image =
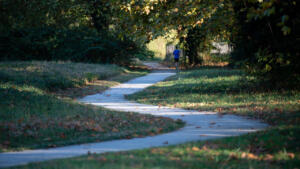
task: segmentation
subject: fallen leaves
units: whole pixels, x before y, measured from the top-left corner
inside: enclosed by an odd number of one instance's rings
[[[293,153],[287,153],[287,154],[289,158],[294,159],[295,158],[295,154]]]
[[[92,129],[92,130],[96,132],[104,132],[105,130],[99,125],[95,125],[97,126]]]
[[[192,150],[195,151],[199,151],[200,149],[199,148],[194,146],[193,148],[192,146]]]
[[[210,147],[209,149],[206,145],[202,146],[201,148],[197,146],[193,146],[192,148],[188,147],[186,149],[187,152],[196,151],[194,152],[201,151],[209,151]]]
[[[264,158],[265,161],[269,161],[273,160],[274,156],[270,154],[266,154]]]
[[[66,137],[64,133],[60,133],[60,138],[65,139]]]
[[[64,145],[64,141],[71,139],[76,141],[79,137],[89,137],[99,141],[113,137],[117,137],[130,139],[134,137],[141,137],[149,135],[153,136],[157,134],[172,130],[184,124],[181,120],[175,120],[165,117],[158,117],[134,113],[120,113],[102,112],[97,115],[89,115],[83,114],[69,115],[62,117],[47,117],[49,118],[33,116],[27,119],[21,118],[13,122],[9,121],[4,121],[0,122],[0,131],[3,136],[0,140],[0,144],[4,147],[9,148],[12,144],[8,144],[4,141],[8,141],[11,143],[15,146],[22,146],[25,144],[31,144],[35,146],[38,144],[43,143],[43,145],[48,145],[48,147],[55,147],[60,143]]]
[[[120,131],[116,128],[114,128],[113,127],[112,132],[118,132]]]
[[[151,148],[151,153],[156,154],[161,154],[161,155],[165,153],[166,153],[164,149],[160,148],[153,148],[152,150]]]
[[[256,160],[260,158],[256,155],[251,153],[247,153],[244,152],[241,154],[241,158],[251,159],[255,159]]]

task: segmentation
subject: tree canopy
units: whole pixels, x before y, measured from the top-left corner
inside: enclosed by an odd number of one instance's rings
[[[299,80],[299,75],[295,70],[299,69],[299,15],[297,11],[300,3],[295,0],[212,0],[208,1],[200,0],[128,0],[124,1],[116,0],[35,0],[28,1],[23,0],[0,0],[0,32],[6,32],[7,36],[1,38],[4,42],[12,36],[17,37],[16,32],[22,32],[35,29],[33,34],[41,34],[37,29],[52,28],[47,34],[53,34],[53,32],[66,31],[85,32],[90,32],[88,36],[102,38],[106,35],[111,35],[110,41],[117,39],[121,42],[130,41],[130,45],[126,45],[124,52],[129,49],[140,47],[159,36],[166,34],[169,30],[176,30],[182,46],[187,52],[190,64],[201,64],[201,58],[197,51],[203,52],[210,51],[212,41],[227,41],[233,48],[231,64],[243,67],[248,71],[272,81],[282,78],[289,80],[294,79]],[[101,51],[108,42],[99,43],[95,40],[85,47]],[[84,33],[76,37],[84,41],[90,38]],[[44,34],[42,40],[58,39]],[[24,43],[30,39],[28,36]],[[96,31],[97,33],[90,33]]]
[[[227,41],[233,48],[231,64],[244,67],[249,72],[257,75],[266,81],[279,83],[286,82],[294,82],[299,84],[299,61],[299,34],[298,30],[299,20],[299,14],[297,10],[300,4],[294,0],[281,1],[279,0],[236,0],[232,1],[226,0],[216,0],[206,1],[198,0],[194,1],[172,0],[160,0],[138,1],[131,0],[124,4],[119,13],[117,22],[126,33],[133,33],[135,36],[144,38],[145,41],[153,39],[169,30],[177,29],[178,37],[187,52],[190,64],[197,64],[201,63],[201,58],[196,51],[204,52],[210,50],[212,41]]]

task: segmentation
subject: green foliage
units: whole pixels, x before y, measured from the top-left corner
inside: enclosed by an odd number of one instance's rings
[[[234,34],[232,41],[234,45],[233,57],[232,58],[234,64],[243,66],[249,72],[259,77],[264,81],[276,86],[297,86],[300,81],[300,75],[298,70],[300,69],[299,50],[300,43],[299,38],[297,38],[298,31],[296,27],[300,22],[299,17],[297,17],[297,11],[299,7],[299,3],[293,0],[284,1],[272,0],[270,1],[264,1],[260,2],[252,1],[247,1],[246,3],[238,2],[234,2],[235,16],[237,19],[237,30]]]
[[[125,31],[122,33],[133,33],[137,36],[144,37],[144,43],[163,34],[169,29],[173,29],[177,31],[178,37],[184,45],[190,64],[196,64],[201,63],[201,53],[209,52],[211,48],[211,41],[225,41],[232,45],[234,51],[232,59],[232,63],[244,67],[248,72],[261,77],[261,80],[267,81],[271,84],[275,83],[279,86],[296,86],[299,82],[299,75],[297,71],[299,68],[299,42],[297,26],[299,23],[299,17],[297,16],[298,2],[294,0],[282,1],[278,0],[258,1],[249,0],[243,1],[216,0],[208,1],[163,1],[156,0],[152,1],[133,1],[124,3],[117,21]]]
[[[200,57],[198,53],[200,49],[199,45],[201,44],[205,44],[206,37],[207,36],[202,34],[201,35],[202,31],[198,26],[189,30],[186,39],[181,43],[184,43],[186,54],[188,56],[189,60],[189,64],[192,65],[197,65],[202,63],[203,62],[203,58]]]
[[[48,27],[43,28],[28,29],[16,30],[12,30],[5,34],[0,34],[0,41],[1,43],[0,50],[2,54],[0,60],[69,60],[79,62],[106,63],[128,64],[135,53],[137,49],[136,45],[131,40],[120,40],[110,35],[100,34],[90,29],[59,29]]]
[[[79,62],[108,63],[114,63],[122,65],[129,64],[134,54],[136,54],[138,47],[133,41],[126,36],[119,37],[115,32],[109,29],[109,24],[113,16],[111,12],[110,5],[114,2],[106,1],[75,1],[71,0],[61,1],[48,0],[44,1],[4,0],[0,2],[0,29],[1,33],[0,38],[0,52],[2,53],[0,60],[69,60]]]
[[[132,56],[138,52],[138,48],[165,34],[170,30],[175,30],[177,35],[185,49],[191,65],[202,63],[202,57],[210,51],[212,42],[226,41],[233,47],[232,64],[243,67],[249,72],[258,76],[263,80],[278,84],[285,81],[284,86],[296,86],[299,82],[299,75],[297,71],[299,67],[299,42],[297,26],[300,22],[297,11],[299,3],[294,0],[283,1],[279,0],[250,0],[242,1],[236,0],[184,1],[175,1],[147,0],[143,1],[97,0],[79,1],[67,0],[63,1],[47,0],[41,2],[37,0],[28,1],[22,0],[2,0],[0,6],[0,20],[1,42],[0,51],[5,55],[0,58],[24,59],[41,58],[49,60],[56,59],[90,62],[115,63],[128,64]]]
[[[11,29],[32,28],[47,27],[47,26],[59,28],[60,29],[65,28],[85,26],[90,26],[89,19],[87,18],[88,14],[88,6],[80,0],[76,1],[70,0],[59,1],[53,0],[42,0],[44,1],[36,0],[27,1],[25,0],[0,0],[0,31],[4,32]]]
[[[134,54],[134,58],[137,58],[141,60],[151,60],[155,59],[154,57],[155,55],[153,51],[151,51],[145,47],[141,47],[143,48],[140,48],[136,54]]]
[[[229,62],[230,60],[230,55],[228,54],[211,54],[207,60],[208,62],[215,63]]]
[[[203,64],[204,56],[210,54],[210,52],[213,48],[212,42],[224,41],[228,41],[230,33],[233,20],[232,15],[232,9],[230,5],[231,4],[226,1],[222,2],[214,2],[219,4],[210,11],[208,16],[203,16],[197,21],[195,25],[186,27],[186,32],[187,30],[186,36],[181,37],[180,41],[183,45],[187,55],[189,59],[189,64],[194,65]],[[203,4],[203,6],[208,5],[210,8],[212,4]]]
[[[112,13],[112,9],[111,2],[108,0],[91,0],[87,1],[89,8],[89,13],[92,19],[92,22],[94,26],[97,30],[99,32],[103,32],[108,30],[109,29],[109,25],[111,21]]]

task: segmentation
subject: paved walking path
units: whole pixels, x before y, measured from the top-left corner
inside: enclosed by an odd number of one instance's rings
[[[55,148],[34,150],[18,152],[0,153],[0,167],[12,166],[54,159],[73,157],[87,154],[89,152],[94,153],[99,153],[130,150],[161,146],[171,145],[183,143],[191,141],[195,141],[219,138],[229,136],[235,136],[263,129],[268,126],[267,125],[258,121],[248,119],[243,117],[232,115],[226,115],[220,116],[213,112],[203,112],[173,108],[163,107],[141,104],[129,101],[124,98],[124,95],[132,94],[163,80],[168,77],[175,74],[169,71],[165,71],[163,72],[156,72],[131,80],[126,83],[113,87],[101,94],[91,95],[78,100],[82,102],[120,111],[128,111],[169,117],[173,119],[180,119],[186,122],[186,127],[170,133],[142,138],[126,139],[77,145]],[[165,68],[161,66],[150,63],[146,63],[153,68]]]

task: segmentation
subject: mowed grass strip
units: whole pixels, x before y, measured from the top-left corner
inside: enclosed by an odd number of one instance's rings
[[[166,118],[161,118],[148,115],[142,115],[135,113],[128,113],[111,111],[101,108],[89,105],[83,105],[71,99],[78,95],[84,95],[88,92],[95,92],[96,90],[88,91],[84,89],[89,83],[100,80],[107,81],[107,86],[97,85],[102,89],[97,89],[97,91],[103,90],[114,84],[118,84],[117,80],[124,81],[137,76],[145,74],[145,72],[132,71],[113,65],[105,65],[57,62],[2,62],[0,65],[0,73],[1,77],[0,84],[0,151],[7,151],[38,148],[53,147],[81,143],[101,141],[114,139],[139,137],[161,133],[174,130],[184,125],[182,122],[173,120]],[[80,94],[64,93],[66,90],[75,91],[80,88],[81,90]],[[106,80],[115,78],[116,81]]]

